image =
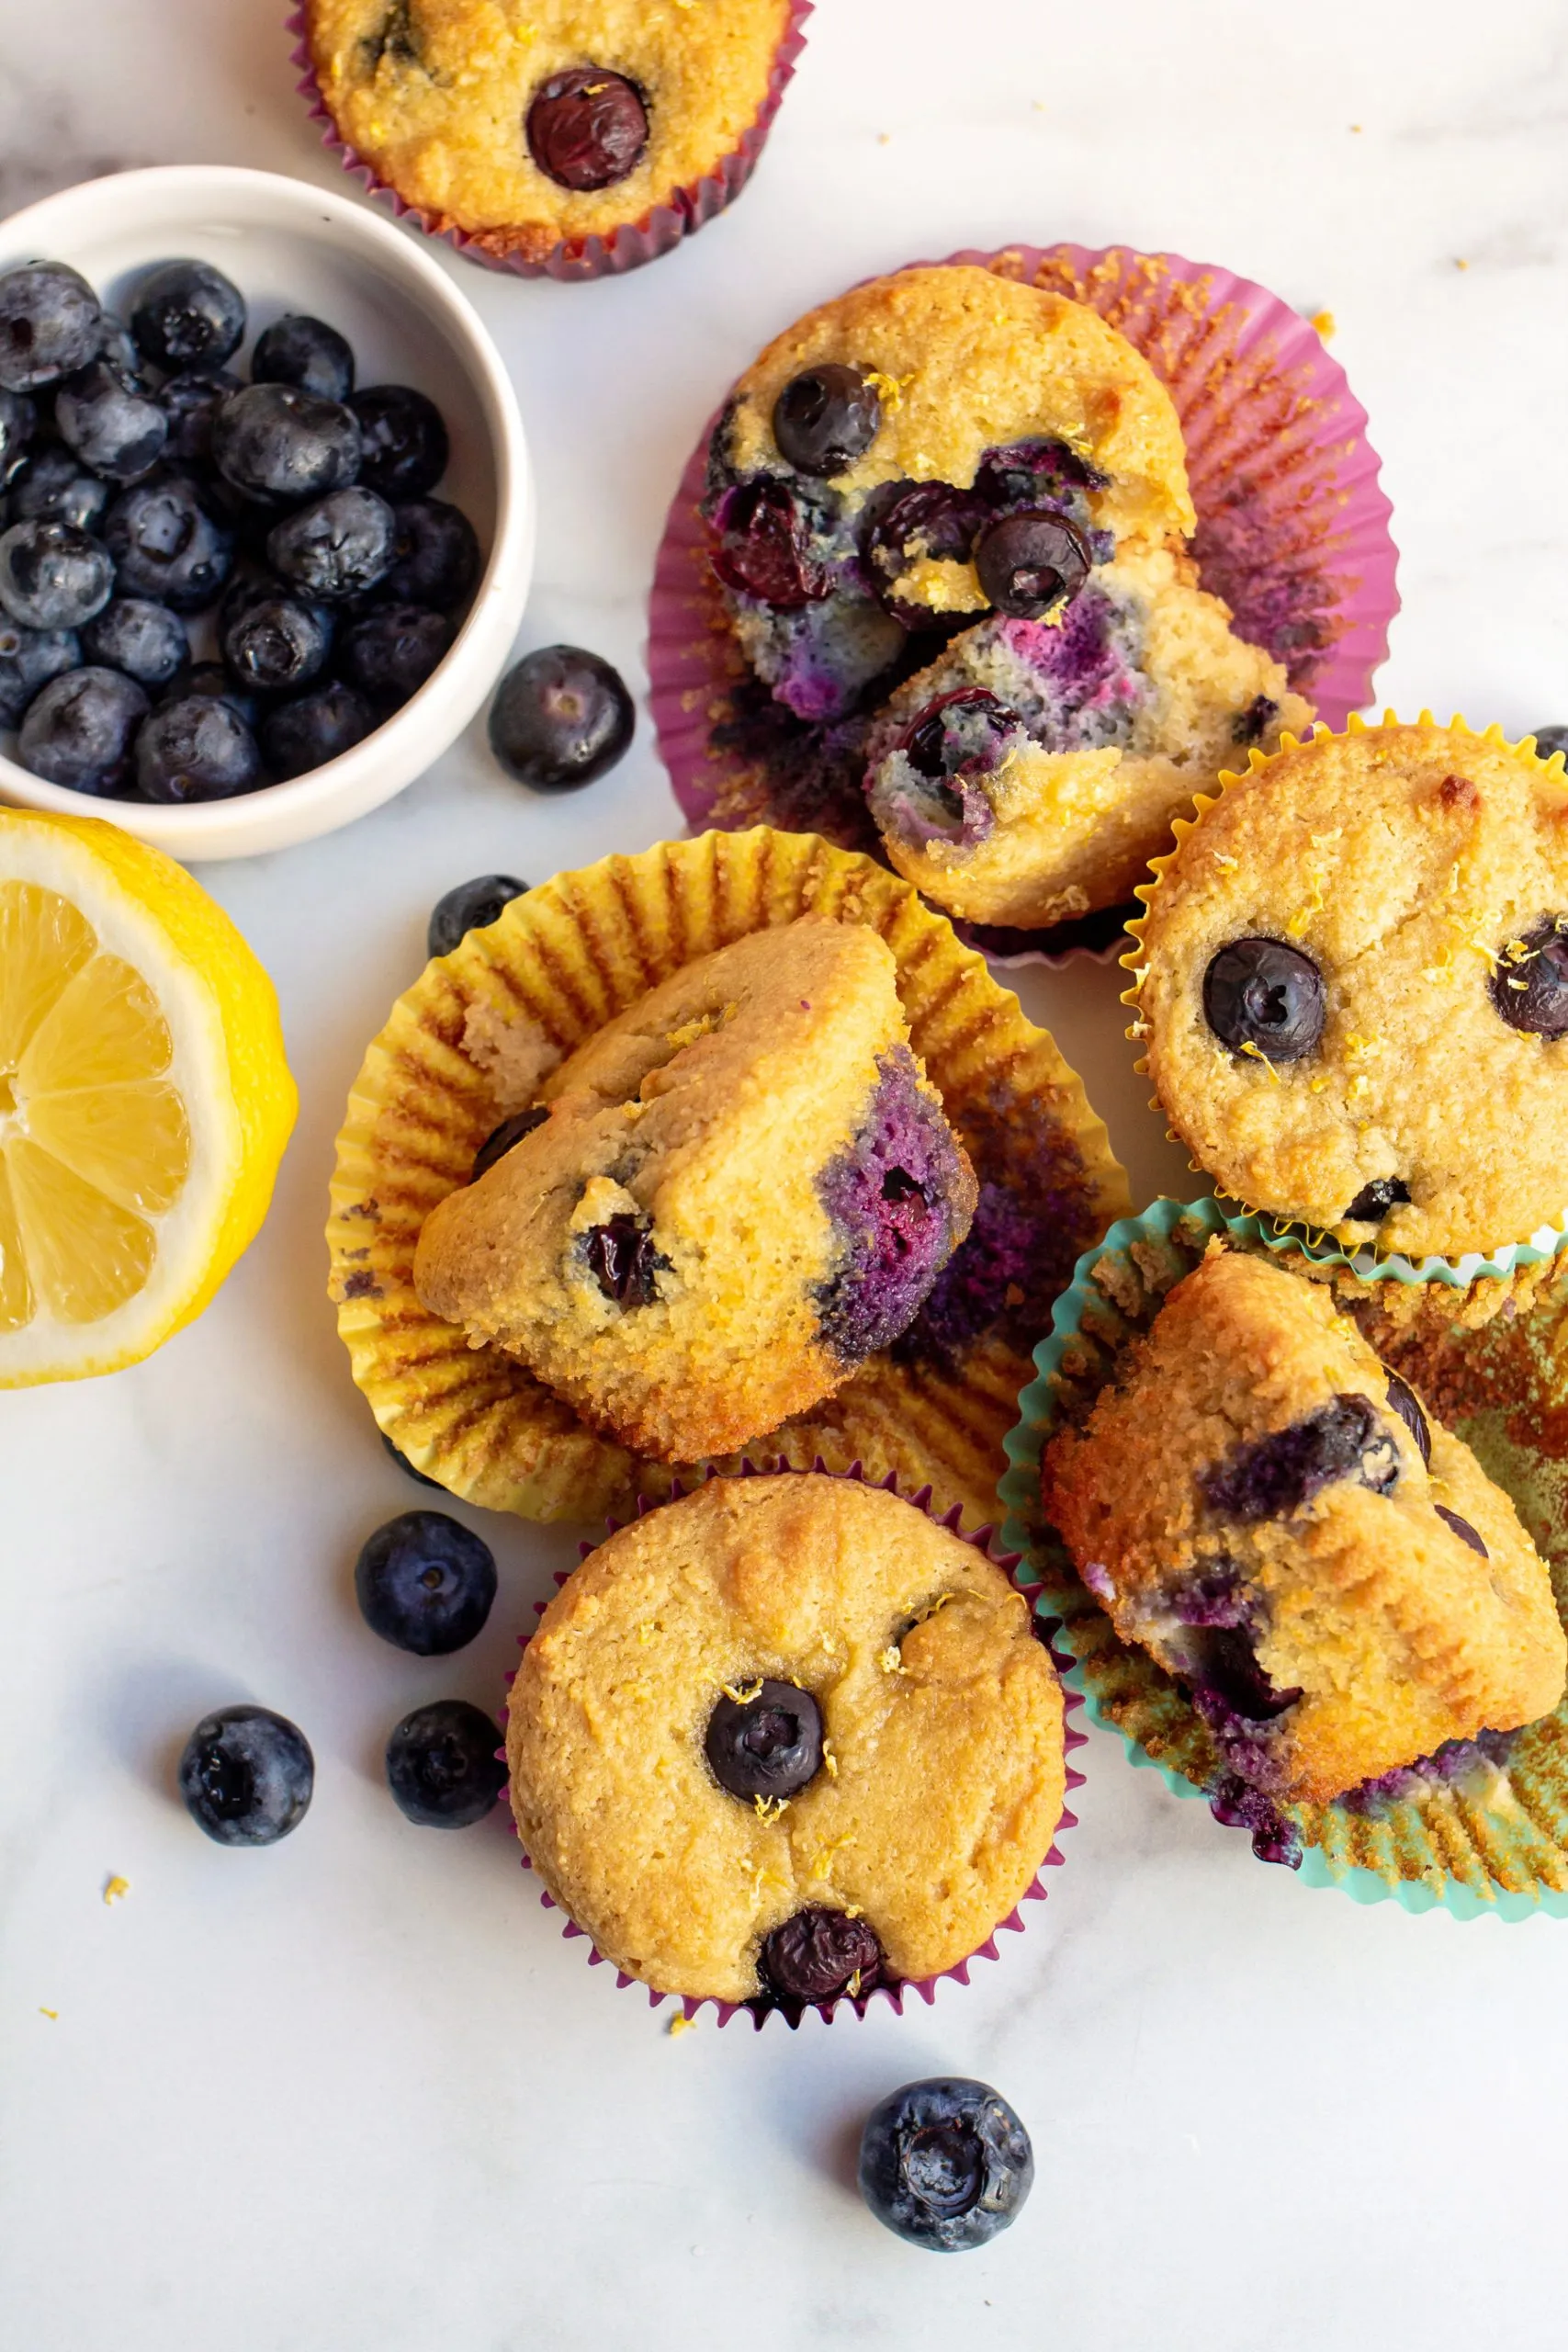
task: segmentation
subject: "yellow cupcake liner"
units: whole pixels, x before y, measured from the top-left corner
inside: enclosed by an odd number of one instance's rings
[[[1407,1270],[1420,1277],[1460,1286],[1544,1263],[1557,1253],[1568,1233],[1568,1203],[1554,1221],[1541,1225],[1524,1241],[1512,1240],[1452,1257],[1434,1253],[1413,1261],[1406,1253],[1381,1250],[1371,1244],[1344,1245],[1308,1219],[1269,1211],[1225,1189],[1200,1160],[1189,1158],[1191,1170],[1213,1182],[1216,1198],[1233,1215],[1255,1227],[1256,1234],[1269,1249],[1298,1250],[1315,1262],[1343,1264],[1368,1281]],[[1195,795],[1195,816],[1173,821],[1173,848],[1150,861],[1152,877],[1134,889],[1145,910],[1124,925],[1134,943],[1118,960],[1133,978],[1120,1000],[1135,1016],[1124,1034],[1134,1045],[1148,1034],[1141,1014],[1140,993],[1146,972],[1144,935],[1158,887],[1185,840],[1230,790],[1261,774],[1307,741],[1333,736],[1336,730],[1319,721],[1305,739],[1283,731],[1276,752],[1249,752],[1246,770],[1221,772],[1218,793]],[[1536,738],[1529,735],[1513,743],[1496,723],[1478,732],[1458,713],[1447,726],[1477,741],[1533,752]],[[1350,713],[1340,739],[1407,723],[1386,707],[1380,722]],[[1190,1152],[1190,1140],[1168,1123],[1167,1140]],[[1169,1111],[1156,1093],[1150,1098],[1149,1109],[1168,1121]],[[1424,707],[1414,724],[1434,728],[1441,724]],[[1562,775],[1564,754],[1558,751],[1543,764]],[[1146,1055],[1134,1063],[1136,1075],[1150,1075]]]
[[[510,903],[496,922],[427,966],[367,1051],[338,1139],[328,1232],[331,1292],[354,1375],[384,1434],[415,1468],[466,1500],[538,1521],[592,1520],[675,1491],[678,1473],[601,1437],[516,1361],[429,1313],[412,1288],[413,1252],[423,1220],[441,1198],[468,1181],[475,1151],[502,1118],[530,1103],[545,1075],[609,1020],[682,966],[746,934],[816,910],[874,928],[892,950],[912,1042],[982,1178],[1049,1198],[1055,1213],[1052,1280],[1065,1287],[1077,1256],[1131,1206],[1125,1179],[1079,1081],[1054,1044],[912,888],[872,862],[817,837],[760,828],[668,843],[560,876]],[[950,1365],[891,1352],[871,1358],[832,1398],[750,1443],[788,1467],[894,1473],[907,1488],[931,1487],[934,1506],[989,1521],[1028,1357],[1005,1329],[990,1329]]]

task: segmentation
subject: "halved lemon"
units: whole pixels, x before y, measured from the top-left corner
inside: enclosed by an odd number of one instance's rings
[[[226,913],[169,857],[100,820],[0,811],[0,1387],[104,1374],[143,1358],[202,1309],[261,1225],[297,1107],[272,984]]]

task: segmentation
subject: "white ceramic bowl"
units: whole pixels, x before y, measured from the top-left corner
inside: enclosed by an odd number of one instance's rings
[[[532,572],[536,514],[532,473],[515,399],[497,351],[474,310],[421,243],[355,198],[284,176],[224,166],[183,165],[133,171],[82,184],[47,198],[0,224],[0,271],[35,256],[63,259],[86,275],[108,307],[119,310],[138,273],[166,257],[199,257],[224,270],[243,293],[251,312],[247,341],[285,311],[316,314],[340,329],[355,351],[358,382],[406,381],[428,393],[450,428],[452,461],[438,493],[465,511],[488,557],[471,608],[445,661],[415,697],[360,744],[313,773],[229,800],[177,807],[93,798],[35,778],[0,749],[0,798],[22,807],[107,817],[181,860],[198,861],[274,851],[333,830],[385,802],[429,767],[468,722],[491,689],[516,635]]]

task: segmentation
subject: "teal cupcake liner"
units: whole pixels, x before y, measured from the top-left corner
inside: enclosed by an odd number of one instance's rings
[[[1490,1476],[1509,1493],[1549,1566],[1559,1611],[1568,1623],[1568,1251],[1536,1244],[1476,1261],[1378,1258],[1359,1266],[1357,1253],[1310,1247],[1269,1218],[1227,1213],[1213,1197],[1186,1204],[1161,1197],[1140,1216],[1121,1220],[1079,1261],[1034,1356],[1036,1377],[1020,1396],[1020,1420],[1004,1443],[1010,1466],[1000,1483],[1006,1547],[1022,1555],[1015,1577],[1046,1623],[1068,1687],[1083,1695],[1089,1720],[1120,1736],[1134,1766],[1156,1769],[1178,1797],[1214,1799],[1228,1771],[1212,1736],[1179,1685],[1144,1650],[1122,1641],[1043,1515],[1039,1488],[1043,1449],[1063,1412],[1086,1409],[1111,1375],[1119,1351],[1150,1324],[1167,1291],[1197,1264],[1216,1237],[1229,1247],[1293,1253],[1310,1276],[1333,1283],[1386,1362],[1414,1384],[1440,1419],[1471,1444]],[[1415,1794],[1277,1809],[1298,1849],[1301,1883],[1338,1889],[1362,1904],[1392,1899],[1414,1914],[1441,1905],[1458,1918],[1568,1917],[1568,1698],[1555,1713],[1511,1736],[1501,1767],[1477,1754],[1474,1769],[1450,1781],[1421,1776]]]
[[[1346,1249],[1320,1230],[1271,1216],[1249,1211],[1226,1211],[1219,1202],[1226,1227],[1245,1242],[1260,1242],[1271,1251],[1294,1253],[1319,1266],[1343,1266],[1364,1283],[1391,1278],[1406,1283],[1444,1283],[1454,1288],[1466,1288],[1480,1279],[1499,1278],[1548,1261],[1562,1250],[1568,1237],[1568,1208],[1562,1223],[1540,1227],[1527,1241],[1503,1245],[1490,1253],[1470,1251],[1455,1259],[1431,1254],[1416,1261],[1398,1253],[1381,1254],[1369,1248]]]

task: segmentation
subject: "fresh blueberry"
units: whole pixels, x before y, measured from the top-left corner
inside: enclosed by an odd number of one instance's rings
[[[76,633],[63,630],[34,631],[0,615],[0,726],[16,727],[36,694],[53,679],[81,665],[82,646]]]
[[[1267,936],[1247,936],[1222,947],[1208,964],[1203,984],[1204,1014],[1211,1030],[1235,1053],[1248,1052],[1273,1064],[1294,1062],[1313,1053],[1321,1038],[1325,1018],[1325,991],[1321,972],[1312,958],[1296,949]]]
[[[0,389],[0,489],[7,486],[27,465],[28,449],[37,429],[37,411],[33,401],[21,394]]]
[[[85,627],[81,642],[88,662],[118,670],[148,688],[166,685],[189,661],[189,644],[184,626],[176,615],[164,606],[142,598],[115,598]]]
[[[719,580],[735,592],[782,610],[798,610],[830,594],[832,576],[814,559],[808,545],[808,524],[799,501],[785,481],[764,476],[725,491],[714,511],[711,562]]]
[[[60,444],[35,445],[13,479],[6,509],[11,521],[58,520],[96,535],[100,529],[111,497],[110,486],[85,470],[72,453]]]
[[[0,388],[24,393],[48,387],[85,364],[100,348],[104,315],[91,287],[76,271],[61,263],[38,260],[0,276]]]
[[[501,1123],[486,1138],[474,1157],[468,1181],[475,1183],[519,1143],[543,1125],[549,1116],[547,1108],[536,1107],[514,1114]]]
[[[219,368],[239,348],[246,328],[246,305],[237,288],[220,272],[201,261],[182,259],[161,264],[139,283],[130,313],[130,327],[139,348],[157,368],[173,372],[189,368]]]
[[[407,702],[440,664],[452,640],[453,627],[446,616],[421,606],[396,604],[378,605],[345,629],[340,651],[340,666],[344,676],[375,704],[396,707]]]
[[[164,603],[181,614],[197,611],[216,602],[230,574],[233,552],[231,534],[215,519],[195,485],[184,476],[171,473],[131,486],[114,501],[104,519],[103,537],[116,567],[118,592]]]
[[[262,779],[257,741],[233,704],[212,695],[187,695],[162,703],[141,728],[136,743],[136,776],[139,792],[149,801],[181,805],[226,798],[253,790]]]
[[[1391,1492],[1400,1477],[1399,1457],[1384,1423],[1365,1396],[1350,1393],[1338,1396],[1302,1420],[1233,1449],[1224,1464],[1204,1473],[1198,1483],[1209,1509],[1247,1523],[1281,1517],[1300,1509],[1329,1484],[1351,1478],[1382,1495]]]
[[[389,1643],[423,1657],[448,1654],[470,1643],[486,1623],[497,1591],[494,1556],[484,1541],[443,1512],[423,1510],[406,1512],[378,1529],[360,1550],[354,1576],[360,1610],[372,1631]]]
[[[348,403],[360,426],[362,447],[359,481],[392,503],[420,499],[433,490],[446,469],[449,456],[448,433],[439,411],[425,395],[406,385],[390,384],[369,387],[355,394]]]
[[[1544,761],[1560,752],[1568,754],[1568,725],[1547,725],[1533,730],[1537,756]]]
[[[256,696],[236,686],[229,672],[219,662],[197,663],[177,679],[160,699],[160,704],[202,696],[229,704],[254,731],[258,722],[261,704]]]
[[[218,409],[225,400],[243,388],[239,378],[223,369],[189,369],[169,378],[156,395],[168,421],[168,436],[165,446],[165,458],[186,464],[204,467],[210,463],[213,424]]]
[[[1480,1534],[1470,1522],[1442,1504],[1435,1504],[1434,1509],[1437,1514],[1458,1537],[1483,1559],[1489,1558],[1488,1548]]]
[[[160,402],[130,383],[110,361],[100,356],[65,380],[55,396],[54,419],[62,438],[89,469],[115,482],[133,482],[148,473],[163,453],[168,432],[168,419]]]
[[[852,1999],[874,1989],[884,1977],[884,1957],[878,1938],[865,1918],[825,1906],[809,1905],[793,1915],[764,1937],[760,1951],[761,1973],[773,2003],[790,2009],[829,2001],[847,1993]]]
[[[333,619],[323,607],[288,594],[279,583],[249,580],[231,585],[219,616],[219,648],[227,669],[241,687],[265,694],[296,691],[318,676],[326,663],[333,643]]]
[[[288,384],[254,383],[231,395],[217,410],[212,427],[212,454],[218,469],[237,490],[251,498],[298,501],[317,498],[354,481],[361,458],[358,424],[347,407]]]
[[[396,537],[394,561],[380,583],[381,594],[389,598],[448,611],[467,600],[479,573],[480,550],[474,528],[461,511],[441,500],[412,501],[395,507]]]
[[[378,1431],[382,1445],[390,1459],[414,1482],[427,1487],[441,1490],[440,1483],[416,1468],[395,1444],[386,1432]]]
[[[588,1228],[581,1245],[588,1266],[604,1296],[621,1307],[637,1308],[650,1305],[659,1295],[658,1274],[671,1263],[655,1247],[649,1225],[635,1215],[624,1213],[613,1216],[604,1224]]]
[[[1513,1029],[1553,1041],[1568,1035],[1568,918],[1547,913],[1534,925],[1503,944],[1487,979],[1492,1001],[1502,1020]],[[0,580],[0,602],[5,600],[4,582]]]
[[[307,595],[325,601],[344,601],[378,585],[393,562],[396,546],[396,522],[391,507],[374,492],[358,486],[338,490],[281,520],[269,532],[266,544],[268,560],[280,577]]]
[[[17,522],[0,537],[0,607],[25,627],[43,630],[78,628],[108,603],[115,582],[114,564],[107,546],[70,524],[49,520]]]
[[[387,1777],[392,1795],[404,1815],[416,1825],[454,1828],[472,1825],[491,1811],[507,1781],[507,1768],[498,1756],[500,1735],[493,1720],[469,1702],[446,1699],[417,1708],[395,1726],[385,1752]]]
[[[885,2226],[912,2245],[934,2251],[960,2251],[985,2245],[1013,2222],[1028,2196],[1034,2177],[1030,2135],[1010,2106],[989,2085],[965,2078],[931,2078],[904,2086],[877,2105],[864,2126],[859,2161],[859,2187],[871,2211]]]
[[[305,314],[286,314],[265,330],[257,339],[251,360],[252,381],[288,383],[323,399],[345,403],[355,385],[355,361],[351,346],[338,331],[323,322]]]
[[[287,779],[322,766],[352,748],[374,729],[374,715],[360,695],[335,679],[304,695],[280,703],[266,712],[261,723],[261,743],[268,765],[279,779]]]
[[[1382,1178],[1370,1181],[1358,1193],[1345,1211],[1345,1222],[1381,1223],[1394,1205],[1409,1203],[1411,1195],[1404,1180],[1397,1178]]]
[[[619,673],[599,656],[574,647],[558,644],[533,652],[504,675],[492,705],[489,724],[490,744],[508,774],[537,792],[553,792],[579,787],[604,775],[623,757],[632,739],[636,717],[631,697]]]
[[[789,1682],[764,1678],[749,1689],[725,1690],[713,1709],[705,1736],[705,1754],[716,1781],[728,1793],[746,1800],[783,1800],[794,1796],[814,1778],[823,1761],[823,1727],[820,1709],[812,1693]]]
[[[150,707],[143,688],[114,669],[91,666],[59,674],[39,691],[29,704],[19,730],[17,756],[26,769],[51,783],[99,796],[115,796],[130,788],[133,739]]]
[[[150,388],[147,363],[129,327],[116,317],[105,312],[97,355],[108,361],[130,385],[142,392]]]
[[[1079,533],[1061,516],[1044,512],[1024,512],[1007,515],[987,526],[976,541],[974,559],[980,585],[992,607],[1009,616],[1039,619],[1070,599],[1088,578],[1090,567],[1089,552]]]
[[[781,454],[797,471],[826,478],[845,471],[870,447],[881,425],[881,401],[874,385],[862,369],[829,362],[793,377],[778,396],[773,413],[773,435]]]
[[[596,192],[623,180],[634,170],[647,150],[649,117],[637,85],[620,74],[591,63],[555,73],[539,85],[527,109],[525,127],[528,149],[539,169],[558,185],[576,192]]]
[[[1416,1443],[1424,1464],[1430,1466],[1431,1435],[1427,1416],[1413,1389],[1400,1375],[1391,1372],[1387,1374],[1387,1396],[1390,1407],[1406,1425]]]
[[[436,902],[429,919],[426,947],[431,957],[451,954],[471,929],[485,928],[497,920],[505,905],[526,891],[528,885],[513,876],[489,873],[454,887]]]
[[[198,1723],[186,1745],[177,1770],[181,1795],[195,1822],[215,1841],[230,1846],[256,1847],[273,1844],[295,1829],[311,1804],[315,1763],[308,1741],[293,1723],[268,1709],[242,1704],[218,1710]]]

